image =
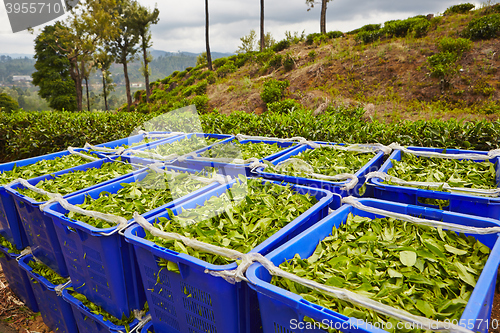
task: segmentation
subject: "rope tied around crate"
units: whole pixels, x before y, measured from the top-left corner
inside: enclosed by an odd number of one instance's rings
[[[99,158],[91,157],[93,156],[86,155],[77,151],[74,150],[78,148],[72,147],[68,147],[67,149],[70,154],[77,155],[83,158],[88,160],[95,161],[100,160]]]
[[[394,308],[348,290],[331,286],[326,286],[314,281],[302,278],[287,272],[274,265],[271,261],[258,253],[254,253],[244,254],[238,251],[206,243],[174,233],[165,232],[157,228],[136,212],[134,212],[134,219],[138,224],[154,236],[170,240],[182,241],[185,245],[197,250],[199,250],[231,259],[240,261],[237,268],[233,270],[217,271],[206,269],[205,273],[209,274],[216,277],[220,277],[233,284],[242,281],[251,282],[245,277],[245,273],[252,264],[257,262],[263,265],[271,275],[279,276],[334,297],[400,320],[420,325],[424,329],[428,329],[461,333],[472,333],[472,331],[460,326],[432,320],[427,318],[415,315],[403,310]]]
[[[93,145],[92,145],[87,142],[86,144],[85,142],[84,148],[92,149],[92,150],[96,151],[112,153],[118,155],[120,155],[127,149],[123,147],[111,148],[104,147],[100,147]]]
[[[500,188],[492,189],[481,189],[461,187],[455,187],[451,186],[446,182],[430,182],[410,181],[406,181],[401,179],[394,176],[389,175],[384,172],[376,171],[378,172],[371,172],[366,175],[366,180],[374,178],[379,178],[385,181],[389,181],[395,184],[400,185],[419,186],[433,188],[441,188],[453,193],[477,194],[482,195],[493,197],[498,197],[500,194]],[[371,183],[366,183],[369,185],[375,186],[375,184]]]
[[[183,132],[179,132],[161,133],[154,133],[142,130],[140,130],[139,129],[138,134],[141,134],[148,138],[168,138],[179,135],[184,135],[187,133]]]
[[[194,180],[207,184],[211,184],[217,182],[222,185],[230,183],[233,179],[229,176],[224,176],[220,174],[212,174],[211,178],[203,177],[191,174],[188,174],[189,177]],[[161,166],[165,166],[165,164],[159,163],[154,163],[156,164],[151,164],[146,167],[157,173],[162,174],[168,174],[174,176],[174,177],[180,173],[170,170],[160,169]]]
[[[488,160],[500,156],[500,149],[494,149],[487,152],[487,154],[468,153],[462,154],[454,154],[442,153],[427,151],[410,150],[402,146],[397,143],[391,143],[388,147],[394,150],[400,150],[405,153],[411,154],[417,156],[434,158],[453,159],[459,159],[482,160]]]
[[[348,204],[357,209],[371,213],[385,216],[408,222],[437,228],[441,228],[460,233],[483,235],[500,233],[500,227],[473,227],[460,225],[458,224],[426,219],[421,218],[405,214],[393,212],[363,205],[358,198],[350,196],[342,199],[342,203]]]

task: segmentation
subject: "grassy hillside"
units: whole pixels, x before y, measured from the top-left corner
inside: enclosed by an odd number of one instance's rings
[[[136,93],[136,109],[145,112],[170,109],[194,102],[205,111],[217,110],[225,115],[237,110],[259,114],[269,109],[261,97],[264,82],[273,79],[290,83],[283,96],[289,104],[298,103],[303,107],[320,112],[325,105],[342,106],[355,105],[364,107],[368,116],[387,122],[405,119],[497,119],[500,109],[497,104],[500,85],[497,72],[500,62],[498,50],[500,45],[498,30],[493,32],[491,38],[481,38],[471,33],[469,27],[471,22],[488,18],[500,30],[500,6],[496,5],[468,11],[460,6],[446,12],[444,16],[426,17],[419,16],[405,20],[387,22],[381,27],[374,25],[366,26],[350,33],[330,32],[328,36],[310,35],[305,38],[291,36],[265,52],[245,54],[217,60],[214,64],[216,72],[211,73],[204,67],[189,68],[182,72],[174,72],[171,76],[153,83],[153,103],[147,106]],[[452,13],[461,10],[466,13]]]

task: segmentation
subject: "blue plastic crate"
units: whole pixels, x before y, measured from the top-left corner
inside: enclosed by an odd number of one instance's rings
[[[62,295],[58,295],[55,288],[58,287],[47,280],[47,279],[33,272],[33,269],[27,264],[31,261],[35,261],[33,255],[28,255],[23,257],[19,260],[19,264],[22,270],[26,272],[30,278],[31,286],[37,301],[38,306],[44,322],[52,331],[60,333],[70,333],[77,332],[77,328],[74,316],[71,307],[67,302],[63,300]]]
[[[116,227],[99,229],[82,222],[64,216],[68,212],[58,202],[44,208],[44,214],[53,222],[73,286],[91,301],[100,306],[115,317],[121,318],[122,314],[134,309],[142,308],[145,297],[132,246],[125,242],[124,238],[116,232],[106,236],[102,234],[116,231]],[[66,200],[72,204],[80,204],[84,202],[86,195],[96,199],[103,192],[115,193],[122,188],[122,183],[129,183],[142,180],[149,172],[145,171],[119,180],[107,185],[100,186],[70,197]],[[143,214],[145,218],[164,212],[169,208],[180,204],[207,191],[220,187],[219,183],[214,182],[199,189],[190,194],[175,200],[168,204]],[[196,172],[194,170],[172,167],[167,170],[187,172]]]
[[[350,329],[342,330],[344,332],[384,332],[369,325],[363,324],[355,318],[350,318],[328,309],[309,302],[298,295],[270,284],[271,277],[267,270],[260,264],[254,264],[249,269],[246,276],[251,281],[250,287],[257,291],[258,295],[264,333],[277,332],[292,332],[291,323],[298,324],[306,316],[320,322],[337,323],[347,328],[351,322]],[[500,263],[500,242],[497,234],[489,235],[472,235],[492,249],[491,253],[461,318],[467,324],[469,319],[477,325],[482,324],[474,330],[483,332],[487,331],[484,320],[489,319],[493,302],[498,267]],[[312,255],[319,241],[331,234],[333,226],[337,227],[345,222],[349,213],[372,218],[377,217],[383,217],[356,209],[349,205],[344,205],[309,229],[267,255],[266,257],[278,266],[286,260],[292,259],[297,252],[302,258],[307,258]],[[479,218],[474,216],[449,212],[428,208],[389,202],[375,199],[361,199],[360,202],[367,206],[429,219],[437,220],[469,226],[484,227],[499,226],[498,220]],[[311,332],[324,332],[319,330],[311,330]]]
[[[203,137],[207,139],[219,139],[218,143],[225,142],[231,140],[234,136],[230,135],[218,134],[194,133],[187,134],[178,136],[155,143],[151,144],[145,148],[134,148],[134,150],[144,151],[144,153],[155,153],[153,150],[163,145],[172,143],[178,141],[191,138],[192,136],[196,136],[201,138]],[[156,160],[152,157],[140,157],[146,161],[159,162]],[[173,163],[177,158],[173,158],[163,162]],[[213,145],[207,145],[208,148]],[[125,155],[129,155],[129,153],[125,153]]]
[[[180,166],[197,169],[201,169],[205,167],[215,167],[224,170],[224,173],[230,175],[245,174],[248,176],[252,176],[249,167],[252,163],[240,164],[236,164],[213,161],[196,159],[190,157],[183,161],[176,161],[176,164]],[[297,148],[298,144],[297,142],[284,142],[273,140],[263,140],[251,139],[238,141],[237,137],[220,144],[231,144],[235,142],[238,142],[242,144],[249,143],[257,143],[276,144],[284,149],[276,153],[261,159],[265,161],[272,161],[280,157]],[[214,145],[196,151],[198,156],[207,151],[214,148]]]
[[[348,196],[350,195],[359,196],[359,190],[364,183],[366,174],[373,171],[377,171],[383,162],[384,156],[384,152],[378,151],[370,161],[354,174],[359,180],[357,185],[353,189],[349,190],[342,189],[349,181],[344,181],[338,182],[302,177],[298,177],[270,172],[266,172],[264,167],[258,167],[255,171],[258,175],[267,179],[271,179],[281,181],[303,185],[311,187],[324,189],[341,195],[342,196]],[[275,165],[276,165],[309,149],[315,149],[309,145],[302,145],[270,162]],[[320,142],[315,143],[326,145],[330,145],[334,143]]]
[[[214,265],[188,255],[164,248],[144,239],[145,233],[142,227],[133,224],[125,232],[125,239],[134,245],[154,327],[158,332],[216,332],[220,333],[249,332],[257,332],[260,328],[256,294],[243,283],[231,284],[220,278],[205,274],[205,269],[217,271],[236,269],[236,263],[225,265]],[[251,251],[263,254],[267,253],[309,227],[328,214],[328,206],[334,198],[340,206],[340,197],[326,191],[291,184],[292,189],[298,193],[314,195],[318,200],[316,204],[293,221]],[[189,209],[201,205],[212,196],[219,196],[234,184],[234,182],[225,186],[206,193],[172,210],[177,216],[183,209]],[[179,265],[180,274],[163,269],[158,266],[159,257]],[[169,216],[164,213],[152,217],[147,220],[152,224],[157,218]]]
[[[22,249],[28,246],[28,241],[23,227],[18,214],[12,197],[7,192],[4,186],[0,186],[0,234],[19,249]],[[40,156],[2,164],[0,164],[0,172],[11,171],[16,165],[17,167],[30,165],[42,160],[50,160],[71,154],[67,151],[59,152]],[[75,149],[75,151],[88,151],[85,149]],[[96,154],[96,157],[103,157],[99,154]]]
[[[63,298],[71,307],[79,332],[84,333],[124,333],[126,332],[126,327],[114,324],[109,321],[105,321],[102,315],[93,314],[84,304],[72,296],[65,287],[62,293]],[[134,321],[129,324],[129,329],[131,330],[140,322],[135,318]],[[71,283],[67,288],[72,287]]]
[[[17,211],[27,236],[28,242],[34,256],[62,276],[68,276],[68,273],[59,242],[51,218],[44,215],[39,207],[47,201],[39,202],[18,192],[17,189],[25,187],[19,183],[6,187],[7,192],[11,195],[16,206]],[[99,168],[105,163],[112,163],[117,157],[109,159],[103,159],[61,171],[56,173],[35,178],[28,181],[31,185],[36,185],[38,182],[57,177],[70,172],[86,170],[93,168]],[[84,193],[90,189],[112,183],[124,178],[129,177],[131,173],[96,185],[88,189],[82,189],[76,192],[64,196],[64,198]],[[123,161],[130,162],[130,158],[122,157]]]
[[[100,147],[114,149],[125,146],[130,146],[141,142],[147,138],[147,134],[138,134],[129,137],[108,142],[96,145],[96,147]],[[160,140],[171,139],[179,135],[180,134],[176,134],[170,137],[158,138],[155,142],[145,143],[141,144],[133,147],[133,149],[138,149],[145,148],[160,141]],[[169,134],[172,132],[163,132],[156,131],[148,133],[152,134]]]
[[[16,296],[24,302],[24,304],[34,312],[38,312],[38,305],[30,283],[30,281],[26,273],[20,267],[17,260],[21,255],[8,253],[8,249],[0,246],[0,263],[9,286]]]
[[[155,333],[154,329],[153,324],[152,322],[148,322],[148,323],[144,325],[140,332],[141,333]]]
[[[424,203],[424,199],[444,200],[447,204],[441,206],[441,209],[449,211],[486,217],[500,219],[500,198],[487,197],[464,194],[459,194],[441,191],[429,190],[408,186],[392,185],[386,184],[381,178],[372,178],[367,183],[367,189],[366,196],[372,197],[385,200],[434,208],[438,208],[437,204],[435,205]],[[381,166],[380,171],[386,173],[391,169],[393,165],[391,160],[401,161],[402,154],[401,150],[394,150],[387,161]],[[446,149],[446,153],[453,154],[462,154],[469,153],[482,154],[486,155],[488,152],[479,151],[452,149]],[[497,188],[500,184],[500,156],[490,160],[491,163],[495,163]],[[409,150],[443,153],[443,149],[426,148],[418,147],[408,147]]]

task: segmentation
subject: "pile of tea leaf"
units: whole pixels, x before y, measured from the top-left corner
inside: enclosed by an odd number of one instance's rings
[[[12,170],[0,172],[0,186],[8,183],[18,178],[29,179],[49,174],[70,168],[83,164],[91,162],[91,161],[75,154],[71,154],[49,160],[41,160],[33,164],[22,166],[15,166]],[[90,155],[83,152],[86,155]]]
[[[28,262],[28,266],[32,268],[32,272],[41,276],[45,278],[51,283],[54,285],[60,285],[65,283],[68,282],[69,278],[65,278],[60,276],[60,275],[44,264],[35,260],[31,260]]]
[[[374,157],[374,153],[363,153],[339,150],[325,147],[325,148],[308,149],[290,158],[302,160],[311,166],[313,170],[312,172],[315,173],[328,176],[334,176],[343,173],[348,173],[353,174],[359,171],[364,166]],[[270,172],[308,178],[311,178],[300,163],[291,163],[278,170],[275,166],[269,165],[265,170],[266,172]]]
[[[104,163],[98,168],[92,168],[85,170],[78,170],[64,174],[54,178],[38,182],[35,186],[48,192],[61,194],[63,196],[95,185],[127,174],[133,171],[134,169],[130,164],[119,162],[113,162],[111,163]],[[20,188],[16,191],[24,195],[32,198],[39,202],[45,201],[51,199],[47,196],[33,191],[33,190],[26,188]]]
[[[183,155],[192,152],[210,145],[220,140],[216,138],[202,137],[194,135],[190,137],[168,143],[162,144],[153,149],[144,150],[144,153],[138,154],[136,156],[143,157],[148,157],[148,153],[153,153],[158,154],[164,156],[168,156],[172,154]]]
[[[93,199],[89,196],[86,196],[84,202],[78,206],[87,210],[92,210],[122,216],[128,220],[132,219],[134,211],[142,214],[171,202],[176,199],[195,191],[207,185],[207,184],[193,178],[187,173],[177,172],[173,175],[168,173],[164,174],[149,171],[145,178],[139,181],[128,183],[121,183],[122,188],[115,193],[102,192],[97,199]],[[97,228],[109,228],[115,226],[114,224],[103,220],[72,212],[68,212],[65,216],[84,222]]]
[[[237,158],[245,160],[251,158],[256,158],[261,159],[282,151],[282,150],[286,148],[281,147],[276,143],[270,144],[262,142],[253,143],[253,142],[242,143],[236,142],[231,142],[229,143],[216,145],[202,153],[201,156],[211,158],[228,158],[235,159]]]
[[[496,177],[495,164],[488,161],[476,162],[469,160],[463,160],[439,158],[435,158],[419,157],[412,154],[403,153],[400,161],[392,160],[393,167],[388,170],[388,174],[406,181],[435,182],[445,182],[454,187],[461,187],[483,189],[492,189],[496,188]],[[447,190],[440,188],[436,190]],[[389,180],[388,184],[393,184]]]
[[[301,259],[298,254],[292,259],[281,264],[281,268],[298,276],[324,284],[347,289],[396,308],[403,309],[413,314],[440,321],[459,319],[486,263],[490,249],[472,237],[444,230],[400,221],[391,218],[373,219],[350,214],[345,224],[333,229],[331,235],[323,239],[309,258]],[[331,309],[344,315],[364,320],[371,323],[383,323],[389,321],[396,327],[397,321],[312,290],[299,284],[280,277],[273,277],[271,283],[300,295],[309,301]],[[410,332],[410,330],[398,330],[398,332]]]
[[[207,243],[236,250],[245,254],[280,230],[310,208],[317,202],[316,198],[308,194],[304,195],[296,192],[289,186],[284,186],[269,182],[263,183],[261,179],[250,179],[240,176],[239,182],[233,186],[231,190],[218,197],[212,197],[201,206],[193,209],[187,209],[177,216],[170,215],[171,219],[160,218],[155,222],[154,226],[166,232],[172,232]],[[231,260],[185,247],[182,242],[166,240],[152,235],[146,231],[146,238],[166,248],[190,255],[213,264],[222,265],[232,262]]]

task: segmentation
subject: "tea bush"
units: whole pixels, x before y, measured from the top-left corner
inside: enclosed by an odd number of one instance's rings
[[[444,15],[460,14],[464,14],[475,8],[475,5],[470,3],[466,3],[462,4],[456,5],[450,7],[445,10]]]
[[[500,35],[500,14],[495,13],[483,17],[472,19],[462,33],[463,36],[473,40],[489,39],[494,38]]]
[[[279,81],[274,79],[270,79],[264,83],[263,90],[260,95],[263,102],[267,104],[279,101],[284,97],[286,88],[288,88],[290,84],[289,80]]]

